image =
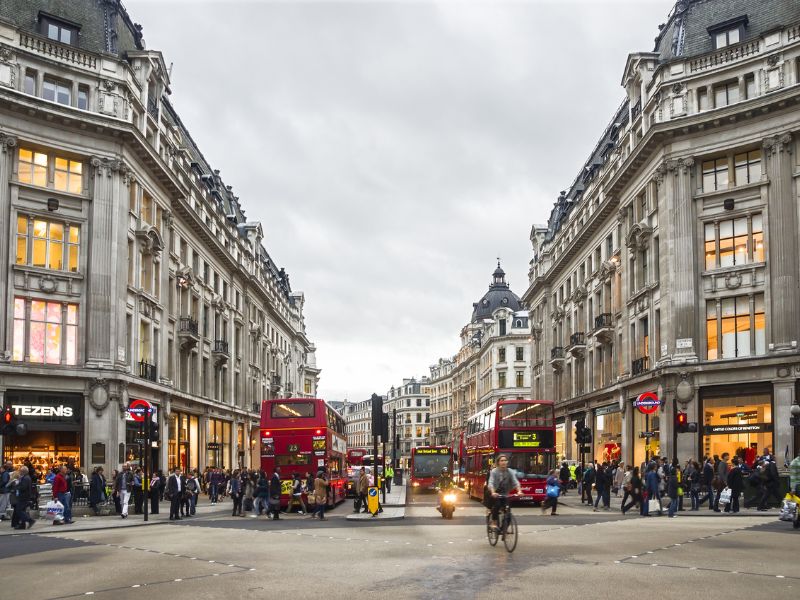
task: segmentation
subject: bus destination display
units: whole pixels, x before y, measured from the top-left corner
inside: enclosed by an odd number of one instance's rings
[[[449,448],[416,448],[415,453],[419,455],[447,455],[451,452]]]
[[[521,449],[528,448],[533,449],[544,448],[552,448],[554,444],[554,437],[552,431],[499,431],[499,446],[502,448],[510,448]]]

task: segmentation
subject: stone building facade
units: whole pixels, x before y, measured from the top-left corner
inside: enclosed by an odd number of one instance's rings
[[[0,403],[13,406],[32,431],[27,436],[2,439],[4,456],[17,463],[28,458],[39,468],[71,459],[83,469],[102,464],[108,473],[126,459],[141,460],[140,429],[126,410],[130,400],[143,399],[155,406],[162,439],[152,450],[153,463],[160,467],[250,466],[259,464],[258,423],[262,398],[315,395],[320,372],[303,320],[304,295],[291,289],[288,274],[276,265],[265,248],[262,224],[247,219],[238,198],[203,156],[172,105],[169,72],[160,51],[145,49],[141,27],[134,24],[119,0],[58,3],[30,0],[7,0],[0,15],[0,228],[8,233],[0,249]]]
[[[389,445],[393,440],[396,448],[395,464],[401,468],[408,468],[411,455],[412,448],[431,444],[430,429],[430,418],[431,404],[429,378],[423,377],[420,381],[413,377],[404,379],[399,386],[392,386],[385,397],[383,410],[389,417],[389,437],[387,441],[387,455]],[[396,422],[392,422],[393,414]]]
[[[523,297],[532,317],[533,396],[556,399],[559,453],[578,460],[580,451],[574,440],[574,424],[582,420],[594,433],[586,458],[622,460],[638,464],[655,454],[681,458],[738,452],[750,457],[768,450],[781,457],[798,449],[788,413],[798,397],[800,321],[798,238],[800,232],[798,134],[800,119],[800,4],[789,0],[684,0],[677,3],[659,32],[654,51],[629,54],[621,78],[626,97],[571,186],[557,200],[546,225],[531,228],[530,284]],[[651,414],[635,400],[649,391],[661,402]],[[678,432],[676,414],[685,413],[697,432]]]
[[[461,348],[453,358],[442,358],[430,367],[431,411],[433,441],[437,444],[450,445],[457,453],[460,448],[467,420],[470,416],[501,399],[527,398],[530,393],[530,331],[528,311],[524,310],[519,298],[511,289],[505,278],[505,273],[498,262],[488,292],[474,304],[470,322],[462,328],[460,336]]]

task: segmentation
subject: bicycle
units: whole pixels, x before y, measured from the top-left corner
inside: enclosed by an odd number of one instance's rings
[[[510,504],[506,495],[498,495],[497,500],[503,501],[499,516],[499,527],[491,527],[491,511],[486,517],[488,540],[491,546],[496,546],[499,539],[503,540],[505,548],[509,553],[513,552],[516,547],[518,539],[518,527],[516,519],[512,513]]]

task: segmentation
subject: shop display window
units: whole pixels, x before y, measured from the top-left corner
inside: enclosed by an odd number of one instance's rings
[[[644,414],[634,407],[632,412],[633,416],[633,430],[632,435],[634,452],[633,455],[634,465],[639,466],[657,456],[661,456],[660,447],[660,411],[654,414]]]
[[[771,393],[765,391],[733,396],[704,397],[702,413],[703,435],[703,453],[708,456],[721,455],[727,452],[731,457],[738,455],[749,464],[755,456],[763,454],[766,449],[773,450],[773,417]]]
[[[614,413],[600,414],[595,416],[595,424],[593,440],[594,448],[594,460],[602,462],[609,462],[613,460],[619,460],[621,456],[622,432],[622,415],[619,411]]]
[[[79,432],[58,431],[54,432],[46,431],[30,431],[24,438],[6,437],[3,459],[12,461],[15,470],[28,463],[33,466],[36,478],[41,482],[45,476],[53,467],[65,464],[72,464],[78,468],[82,468],[81,457],[81,436]]]

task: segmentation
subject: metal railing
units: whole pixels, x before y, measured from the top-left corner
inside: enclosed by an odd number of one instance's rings
[[[613,326],[613,317],[611,313],[602,313],[595,318],[595,329],[609,328]]]
[[[229,346],[227,341],[223,340],[215,340],[214,345],[213,352],[228,355],[229,353]]]
[[[190,317],[180,317],[179,321],[179,325],[178,329],[179,333],[187,333],[198,337],[198,322]]]
[[[563,359],[565,355],[564,352],[564,348],[560,346],[556,346],[558,347],[553,347],[551,350],[551,360],[558,359]]]
[[[147,103],[147,111],[154,120],[158,120],[159,110],[158,101],[155,97],[149,96]]]
[[[585,345],[585,336],[584,332],[575,332],[570,337],[570,346],[580,346]]]
[[[139,375],[140,377],[154,382],[157,381],[157,377],[156,366],[152,364],[145,362],[143,359],[139,364]]]
[[[635,120],[638,115],[641,111],[641,99],[639,99],[636,104],[632,107],[631,112],[631,120]]]
[[[631,372],[634,376],[645,372],[650,369],[649,364],[649,356],[645,356],[634,360],[631,364]]]

